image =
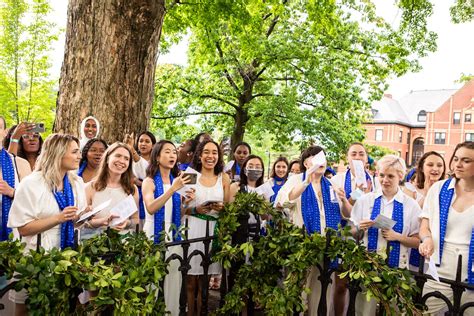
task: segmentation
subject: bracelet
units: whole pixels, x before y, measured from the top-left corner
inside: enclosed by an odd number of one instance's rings
[[[420,239],[420,243],[423,243],[426,239],[431,238],[433,238],[429,235],[425,236],[421,238]]]
[[[10,138],[10,142],[13,143],[19,143],[19,139]]]

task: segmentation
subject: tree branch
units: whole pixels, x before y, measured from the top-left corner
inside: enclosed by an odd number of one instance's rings
[[[240,92],[239,88],[236,84],[235,82],[230,75],[227,69],[228,68],[224,68],[224,73],[227,80],[234,89],[235,91]],[[215,44],[220,58],[223,63],[224,63],[224,55],[221,47],[219,42],[217,40]]]
[[[204,111],[200,112],[190,113],[178,115],[162,116],[151,116],[152,119],[163,120],[176,118],[180,118],[192,116],[201,115],[211,114],[216,115],[225,115],[229,116],[234,117],[234,114],[228,112],[220,111]]]
[[[195,95],[200,98],[207,99],[211,99],[222,102],[229,105],[235,109],[238,109],[238,106],[233,103],[218,96],[207,94],[202,95],[198,94],[194,94]],[[193,93],[190,91],[182,87],[178,89],[190,95],[193,95]]]

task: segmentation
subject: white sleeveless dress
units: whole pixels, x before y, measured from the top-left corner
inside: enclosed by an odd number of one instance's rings
[[[222,174],[220,174],[214,186],[210,187],[203,186],[200,182],[200,176],[196,184],[195,205],[200,205],[207,201],[224,201],[224,191],[222,181]],[[206,236],[206,220],[201,219],[191,215],[187,215],[188,223],[188,239],[200,238]],[[201,255],[196,255],[191,258],[190,262],[191,268],[188,273],[190,275],[203,275],[204,271],[202,265],[202,259]],[[208,275],[221,273],[221,267],[219,263],[214,263],[209,266]],[[189,248],[188,254],[191,254],[195,250],[201,250],[204,254],[204,244],[200,242],[198,243],[192,243]],[[213,236],[216,223],[216,221],[209,221],[209,236]],[[211,242],[210,249],[213,247]]]

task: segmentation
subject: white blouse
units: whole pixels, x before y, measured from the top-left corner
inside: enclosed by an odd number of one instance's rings
[[[60,210],[56,200],[51,190],[46,183],[41,173],[36,171],[23,179],[18,186],[15,194],[15,198],[12,205],[9,216],[8,227],[15,228],[21,227],[35,220],[47,218],[59,214]],[[75,204],[79,210],[83,210],[87,206],[83,180],[70,172],[70,179],[74,179],[71,184],[73,188]],[[60,229],[61,225],[57,225],[41,233],[41,246],[47,250],[56,247],[60,247]],[[24,236],[22,241],[26,242],[25,250],[35,249],[37,244],[37,235],[31,236]]]

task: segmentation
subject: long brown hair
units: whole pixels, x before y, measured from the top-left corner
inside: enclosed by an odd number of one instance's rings
[[[154,145],[151,153],[149,166],[147,167],[146,172],[146,176],[151,178],[153,179],[158,171],[160,170],[159,163],[159,157],[163,148],[165,144],[169,144],[173,145],[176,150],[176,147],[173,142],[172,142],[168,140],[161,140],[155,145]],[[173,177],[177,177],[178,176],[180,172],[176,161],[173,167],[170,171]]]
[[[108,162],[109,158],[113,152],[119,148],[125,148],[129,153],[130,161],[127,170],[121,175],[120,182],[122,187],[126,194],[135,194],[135,187],[132,182],[133,178],[132,163],[132,155],[131,151],[127,145],[120,142],[116,142],[108,147],[103,157],[98,171],[97,176],[93,181],[92,186],[96,191],[103,191],[107,186],[107,182],[109,178],[109,173]]]
[[[416,170],[416,176],[415,180],[416,182],[416,186],[420,189],[424,189],[425,178],[423,168],[425,162],[428,157],[432,155],[439,157],[443,162],[443,171],[439,180],[443,180],[445,178],[446,168],[446,164],[444,158],[438,153],[434,151],[429,151],[422,156],[418,162]]]
[[[452,163],[458,149],[462,148],[466,148],[472,150],[474,150],[474,142],[472,141],[466,141],[462,143],[460,143],[456,146],[452,156],[449,162],[449,165],[450,171],[453,175],[454,178],[455,176],[454,171],[452,168]]]

